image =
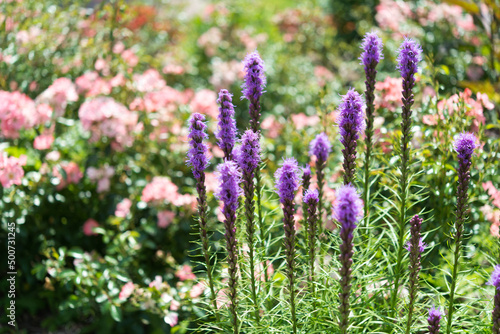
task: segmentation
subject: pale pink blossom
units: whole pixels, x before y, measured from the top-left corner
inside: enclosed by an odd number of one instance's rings
[[[162,72],[166,74],[170,74],[177,75],[183,74],[185,71],[183,67],[179,65],[173,64],[167,64],[167,65],[163,67]]]
[[[0,91],[0,109],[1,133],[4,138],[19,138],[19,131],[24,128],[30,128],[37,125],[38,119],[39,119],[35,104],[28,96],[18,92],[12,92]]]
[[[215,55],[217,49],[221,42],[223,37],[220,28],[216,27],[212,27],[204,33],[199,37],[197,42],[200,47],[204,49],[207,56],[212,57]]]
[[[276,118],[272,115],[270,115],[263,120],[261,124],[261,128],[265,130],[268,130],[266,136],[273,139],[277,138],[281,133],[281,131],[283,128],[283,124],[282,124],[276,120]]]
[[[120,54],[125,61],[130,67],[134,67],[138,64],[139,60],[139,59],[136,55],[133,50],[129,49],[125,50]]]
[[[118,217],[124,218],[129,214],[131,206],[132,206],[132,202],[130,199],[126,198],[119,203],[117,205],[115,212],[115,216]]]
[[[142,74],[134,74],[133,78],[134,84],[138,92],[149,92],[159,90],[166,86],[166,82],[163,79],[158,71],[154,69],[148,69]]]
[[[134,284],[132,282],[128,282],[123,286],[119,294],[119,298],[120,300],[124,300],[128,299],[133,292],[135,288]]]
[[[115,173],[115,168],[106,164],[99,168],[91,167],[87,169],[86,173],[90,180],[97,181],[97,192],[100,193],[108,191],[110,187],[110,179]]]
[[[178,313],[174,312],[169,312],[164,318],[165,323],[172,327],[176,326],[178,322]]]
[[[300,114],[293,114],[291,117],[294,124],[297,130],[300,130],[305,128],[306,127],[312,127],[318,124],[320,120],[318,116],[316,115],[312,116],[308,116],[303,113],[298,113]]]
[[[82,229],[83,229],[83,233],[87,236],[96,235],[96,233],[92,230],[96,227],[98,227],[100,226],[97,221],[91,218],[90,218],[84,222]]]
[[[52,133],[43,133],[35,138],[33,145],[34,148],[38,150],[46,150],[51,148],[52,144],[54,141],[54,137]]]
[[[20,185],[24,176],[24,171],[22,166],[26,165],[27,156],[23,155],[18,158],[14,157],[9,157],[6,152],[1,152],[0,157],[0,182],[3,188],[8,188],[13,185]]]
[[[191,205],[196,202],[196,198],[192,195],[186,194],[183,195],[178,193],[178,187],[173,183],[172,183],[168,177],[161,177],[157,176],[143,189],[142,194],[141,200],[145,202],[150,202],[154,204],[159,204],[164,202],[168,204],[170,203],[176,206],[187,206]]]
[[[190,293],[190,297],[192,298],[196,298],[202,295],[206,288],[206,286],[203,282],[199,282],[191,288]]]
[[[37,97],[36,102],[48,104],[53,107],[55,114],[59,117],[64,115],[66,107],[69,102],[74,102],[78,100],[78,96],[75,85],[70,79],[66,78],[59,78],[54,81],[52,85],[47,88],[44,92]]]
[[[401,100],[402,82],[402,78],[397,78],[387,77],[384,81],[380,82],[376,82],[375,87],[379,94],[375,94],[375,106],[378,110],[378,108],[386,108],[391,111],[394,111],[401,106]]]
[[[316,78],[319,86],[321,87],[326,86],[327,82],[331,82],[334,78],[334,74],[324,66],[315,66],[314,71],[314,75]]]
[[[216,102],[217,97],[215,92],[207,89],[204,89],[197,92],[189,104],[192,111],[210,116],[215,119],[218,115],[218,106]]]
[[[55,166],[54,167],[52,172],[55,177],[59,179],[59,183],[55,189],[60,190],[71,184],[78,184],[81,179],[83,175],[78,165],[74,162],[62,162],[59,167]],[[65,177],[60,173],[59,168],[61,168],[65,171],[66,177]]]
[[[170,309],[171,311],[175,311],[179,310],[180,306],[180,302],[174,299],[171,300]]]
[[[179,268],[175,274],[175,276],[179,278],[182,281],[188,280],[192,280],[196,279],[196,276],[193,274],[191,266],[187,265],[184,265],[180,268]]]
[[[175,216],[175,213],[171,211],[165,210],[163,211],[159,211],[157,214],[157,223],[158,227],[163,228],[165,228],[169,226],[172,222]]]

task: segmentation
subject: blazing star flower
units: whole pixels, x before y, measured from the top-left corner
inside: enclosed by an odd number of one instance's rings
[[[205,116],[198,113],[194,113],[189,120],[189,134],[188,136],[189,140],[190,148],[188,152],[188,165],[192,167],[194,177],[198,179],[204,171],[209,164],[208,147],[207,143],[202,142],[208,138],[208,134],[206,132],[207,126],[204,121],[205,121]]]
[[[297,191],[300,184],[300,179],[298,174],[298,170],[299,170],[297,161],[293,158],[289,158],[284,160],[282,167],[277,170],[274,175],[275,179],[277,192],[280,198],[280,202],[284,204],[287,201],[293,201],[295,195],[295,191]]]
[[[500,287],[500,265],[496,265],[492,274],[489,281],[485,284],[495,286],[498,290]]]
[[[433,307],[429,309],[428,326],[429,334],[439,334],[441,316],[442,316],[440,311],[433,306]]]
[[[418,64],[422,58],[422,49],[420,45],[412,39],[406,38],[405,39],[398,50],[398,54],[397,61],[398,63],[397,68],[403,78],[409,78],[418,72]]]
[[[235,144],[236,138],[237,133],[236,122],[234,118],[235,113],[234,111],[234,107],[232,103],[232,95],[225,89],[221,89],[219,93],[219,97],[217,101],[220,105],[218,119],[218,130],[215,135],[218,140],[219,147],[223,150],[225,155],[226,159],[232,159],[232,151]]]
[[[382,51],[383,45],[382,41],[375,31],[374,32],[366,33],[362,43],[361,47],[363,51],[359,59],[361,60],[361,65],[364,65],[365,71],[370,68],[375,67],[383,57]]]
[[[244,132],[240,141],[242,146],[239,146],[238,152],[235,156],[240,167],[244,172],[249,173],[253,173],[258,166],[260,162],[260,154],[261,150],[259,140],[259,134],[250,129],[249,129]]]
[[[310,143],[310,147],[309,154],[312,156],[316,156],[316,158],[320,161],[326,161],[331,150],[331,145],[329,141],[328,136],[324,133],[319,133]]]
[[[455,150],[458,154],[459,159],[470,160],[475,148],[477,148],[477,139],[474,134],[470,133],[462,133],[455,138],[454,146]]]
[[[242,190],[239,185],[242,180],[242,175],[240,170],[235,162],[231,161],[227,161],[217,166],[218,174],[219,187],[215,194],[216,198],[224,203],[223,214],[235,213],[239,205],[238,198],[242,194]]]
[[[264,71],[264,64],[258,52],[256,51],[245,56],[244,62],[245,75],[242,94],[243,94],[242,98],[248,99],[250,103],[249,110],[251,121],[250,121],[252,130],[257,132],[259,123],[261,109],[259,100],[263,93],[266,85],[266,79]]]

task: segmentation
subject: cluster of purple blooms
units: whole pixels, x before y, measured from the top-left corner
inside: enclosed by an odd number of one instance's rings
[[[217,100],[220,105],[216,136],[219,146],[224,152],[224,162],[217,167],[219,186],[216,196],[223,204],[227,259],[229,267],[229,293],[234,333],[239,331],[237,307],[238,256],[236,234],[236,215],[240,204],[239,197],[243,194],[245,198],[244,206],[247,219],[247,241],[250,246],[250,272],[255,313],[255,321],[259,321],[261,312],[257,297],[257,286],[255,280],[253,251],[254,215],[254,198],[261,159],[260,134],[259,124],[261,108],[260,101],[266,85],[263,62],[258,53],[254,51],[244,59],[245,81],[242,87],[243,98],[249,101],[250,127],[238,139],[232,95],[229,91],[222,89]],[[343,156],[344,185],[337,190],[333,217],[340,225],[339,235],[342,242],[339,249],[340,270],[340,314],[339,327],[341,333],[348,333],[349,323],[354,231],[361,219],[366,220],[369,214],[366,198],[373,129],[375,68],[382,58],[382,42],[376,33],[368,33],[363,40],[363,50],[360,59],[366,73],[366,106],[361,94],[350,88],[343,97],[339,109],[338,125]],[[297,321],[295,311],[295,276],[294,272],[295,250],[295,195],[302,183],[303,189],[303,213],[307,227],[310,264],[310,282],[314,283],[314,263],[316,243],[319,239],[318,229],[322,228],[322,205],[323,173],[332,147],[327,133],[322,132],[311,141],[309,155],[316,157],[317,190],[311,188],[312,174],[310,166],[300,168],[295,158],[286,158],[274,174],[276,191],[283,209],[284,244],[292,320],[293,334],[297,332]],[[409,144],[411,136],[411,107],[413,103],[413,88],[422,50],[418,43],[406,38],[399,49],[397,68],[403,77],[401,154],[402,168],[402,190],[406,189],[406,178],[409,161]],[[200,114],[193,114],[189,121],[189,141],[188,162],[197,181],[200,217],[206,225],[206,198],[204,182],[204,172],[209,163],[205,117]],[[457,196],[457,231],[455,242],[459,248],[467,204],[467,191],[470,175],[471,158],[477,145],[477,138],[472,133],[462,133],[454,142],[459,161],[459,184]],[[416,298],[421,257],[426,245],[421,236],[422,219],[417,215],[410,219],[410,238],[405,246],[402,242],[399,250],[406,248],[410,255],[410,307],[406,333],[410,332],[414,302]],[[356,164],[358,140],[366,128],[365,188],[363,201],[355,187],[356,179]],[[490,282],[496,289],[493,317],[494,328],[498,331],[500,327],[500,266],[496,266]],[[430,333],[439,333],[441,312],[434,307],[429,309],[428,328]],[[406,208],[403,203],[400,230],[401,242],[406,222]],[[453,277],[450,307],[448,317],[448,332],[451,324],[455,275]],[[396,268],[395,292],[398,288],[399,262]],[[208,241],[206,232],[201,235],[204,246]],[[456,255],[454,266],[459,265]],[[402,262],[402,255],[397,259]]]

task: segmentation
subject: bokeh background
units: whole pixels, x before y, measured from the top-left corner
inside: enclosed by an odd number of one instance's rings
[[[427,188],[428,198],[421,205],[429,212],[428,243],[436,245],[423,262],[430,268],[447,265],[446,234],[453,219],[455,169],[452,156],[452,136],[464,130],[476,132],[481,142],[471,188],[471,222],[467,226],[467,253],[475,268],[482,268],[493,251],[500,224],[499,106],[500,102],[500,2],[493,0],[410,1],[242,1],[66,1],[0,0],[0,133],[1,231],[6,234],[9,222],[16,221],[17,313],[18,333],[195,333],[207,293],[196,247],[196,222],[192,219],[196,205],[194,179],[185,163],[187,147],[187,120],[192,111],[207,114],[212,162],[207,175],[214,253],[222,250],[218,204],[212,194],[216,186],[214,167],[223,157],[212,133],[216,128],[218,90],[225,87],[233,93],[239,130],[248,127],[247,101],[240,99],[243,74],[242,58],[257,49],[266,64],[267,89],[261,100],[264,159],[264,182],[272,189],[272,176],[283,156],[295,156],[302,166],[310,162],[307,143],[322,130],[336,143],[327,170],[327,196],[330,204],[342,169],[335,119],[340,97],[351,87],[364,92],[364,71],[358,60],[361,40],[366,32],[377,31],[384,41],[384,60],[379,64],[376,88],[376,160],[385,174],[396,168],[391,163],[400,110],[401,79],[396,69],[397,48],[406,35],[422,43],[424,57],[416,88],[414,146],[417,150],[418,183]],[[263,205],[270,212],[279,205],[270,190]],[[0,274],[2,291],[7,289],[3,269]],[[435,287],[446,286],[444,279],[432,280]],[[390,186],[392,179],[380,177],[380,184]],[[10,332],[2,317],[0,329]],[[2,307],[9,302],[2,292]],[[332,228],[330,214],[324,219]],[[422,275],[433,275],[432,269]]]

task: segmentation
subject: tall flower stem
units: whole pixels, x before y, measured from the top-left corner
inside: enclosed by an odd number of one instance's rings
[[[197,200],[198,204],[199,226],[199,231],[200,235],[202,252],[205,262],[211,295],[212,302],[216,319],[219,323],[220,319],[217,310],[217,306],[214,282],[212,275],[212,268],[210,262],[210,255],[207,221],[207,212],[208,208],[205,181],[205,170],[209,163],[208,146],[203,141],[208,138],[206,131],[205,116],[197,113],[194,113],[189,120],[189,140],[190,148],[188,152],[188,159],[187,163],[192,167],[193,174],[196,180],[196,187],[198,195]]]
[[[317,182],[319,194],[318,215],[318,235],[321,235],[323,232],[323,199],[324,177],[324,170],[329,154],[331,150],[331,145],[329,141],[328,136],[324,133],[319,133],[310,143],[309,156],[316,156],[316,164]]]
[[[336,220],[341,224],[340,235],[341,240],[339,260],[342,266],[339,271],[340,279],[340,291],[339,295],[340,303],[340,318],[339,325],[340,333],[347,334],[349,326],[350,300],[349,302],[351,288],[353,247],[353,233],[357,223],[362,215],[363,206],[361,200],[354,187],[350,183],[338,189],[336,195],[337,199],[337,203],[334,209],[333,215]]]
[[[395,271],[394,285],[391,297],[391,309],[393,313],[396,312],[396,304],[398,292],[400,284],[402,265],[407,208],[408,179],[410,159],[409,143],[411,139],[411,129],[412,123],[411,118],[412,112],[411,108],[414,102],[414,96],[412,90],[415,84],[415,74],[418,70],[418,63],[421,57],[421,48],[416,42],[410,39],[406,39],[399,48],[398,63],[398,68],[403,78],[402,105],[402,116],[401,129],[402,133],[400,145],[401,176],[399,182],[400,212],[398,226],[399,234],[397,248],[397,257]]]
[[[283,209],[284,217],[283,219],[285,235],[283,244],[284,243],[286,262],[286,274],[288,279],[290,299],[290,306],[292,321],[292,333],[297,334],[297,324],[295,304],[296,291],[295,290],[295,276],[294,272],[295,252],[295,237],[294,202],[295,192],[298,188],[300,183],[300,179],[298,175],[298,167],[297,162],[294,158],[284,159],[283,166],[276,171],[275,176],[276,187]]]
[[[254,217],[255,210],[254,201],[254,190],[255,190],[253,178],[254,172],[258,167],[260,160],[260,153],[259,134],[251,130],[247,130],[243,135],[241,139],[241,145],[236,155],[236,159],[243,173],[243,188],[245,200],[246,232],[247,243],[249,248],[250,276],[251,283],[252,299],[254,306],[254,312],[255,320],[258,324],[260,320],[257,291],[257,287],[255,275],[255,268],[254,257],[255,253],[254,248],[254,236],[255,232]]]
[[[361,65],[364,65],[365,77],[366,77],[365,84],[366,88],[365,92],[366,108],[366,120],[365,141],[366,153],[365,151],[364,172],[364,190],[363,194],[365,218],[365,226],[369,226],[369,218],[370,214],[369,207],[369,193],[370,171],[370,166],[372,151],[374,130],[373,132],[374,113],[375,107],[374,103],[375,97],[374,92],[377,72],[376,67],[383,56],[382,53],[382,42],[376,33],[367,33],[363,40],[362,47],[363,51],[360,57]]]
[[[467,217],[468,197],[468,193],[467,193],[470,181],[470,174],[471,158],[475,148],[477,140],[473,134],[468,133],[464,133],[459,135],[455,141],[455,150],[458,154],[459,163],[458,176],[457,199],[457,204],[454,243],[454,254],[452,277],[447,319],[447,334],[451,334],[454,309],[454,302],[459,263],[461,252],[463,230]]]
[[[305,196],[307,191],[309,190],[311,178],[311,171],[309,165],[306,166],[306,167],[302,169],[303,173],[302,178],[302,193],[303,199]],[[302,207],[303,216],[303,220],[306,224],[308,221],[308,207],[307,203],[303,200]],[[309,240],[309,230],[307,227],[305,230],[304,228],[305,234],[305,241]]]
[[[487,284],[495,287],[494,304],[494,308],[492,314],[492,334],[500,334],[500,265],[496,265],[490,279]]]
[[[308,216],[307,221],[308,236],[309,260],[309,273],[310,291],[313,296],[315,295],[315,276],[314,272],[315,262],[316,232],[317,214],[317,207],[319,200],[319,195],[317,190],[306,190],[303,200],[307,207]]]
[[[409,277],[409,300],[407,322],[406,330],[406,334],[410,334],[411,326],[412,322],[413,308],[416,298],[419,278],[421,255],[425,246],[420,236],[420,232],[421,228],[422,220],[417,214],[410,220],[411,230],[411,234],[410,239],[407,245],[407,249],[410,254]]]
[[[219,188],[215,195],[223,202],[223,209],[226,245],[229,276],[229,296],[230,304],[229,306],[232,318],[233,334],[239,334],[239,321],[237,312],[238,300],[237,296],[238,274],[238,261],[236,231],[236,214],[239,204],[239,196],[241,193],[241,189],[239,185],[241,182],[241,173],[236,163],[232,161],[226,161],[218,166],[218,170]]]

